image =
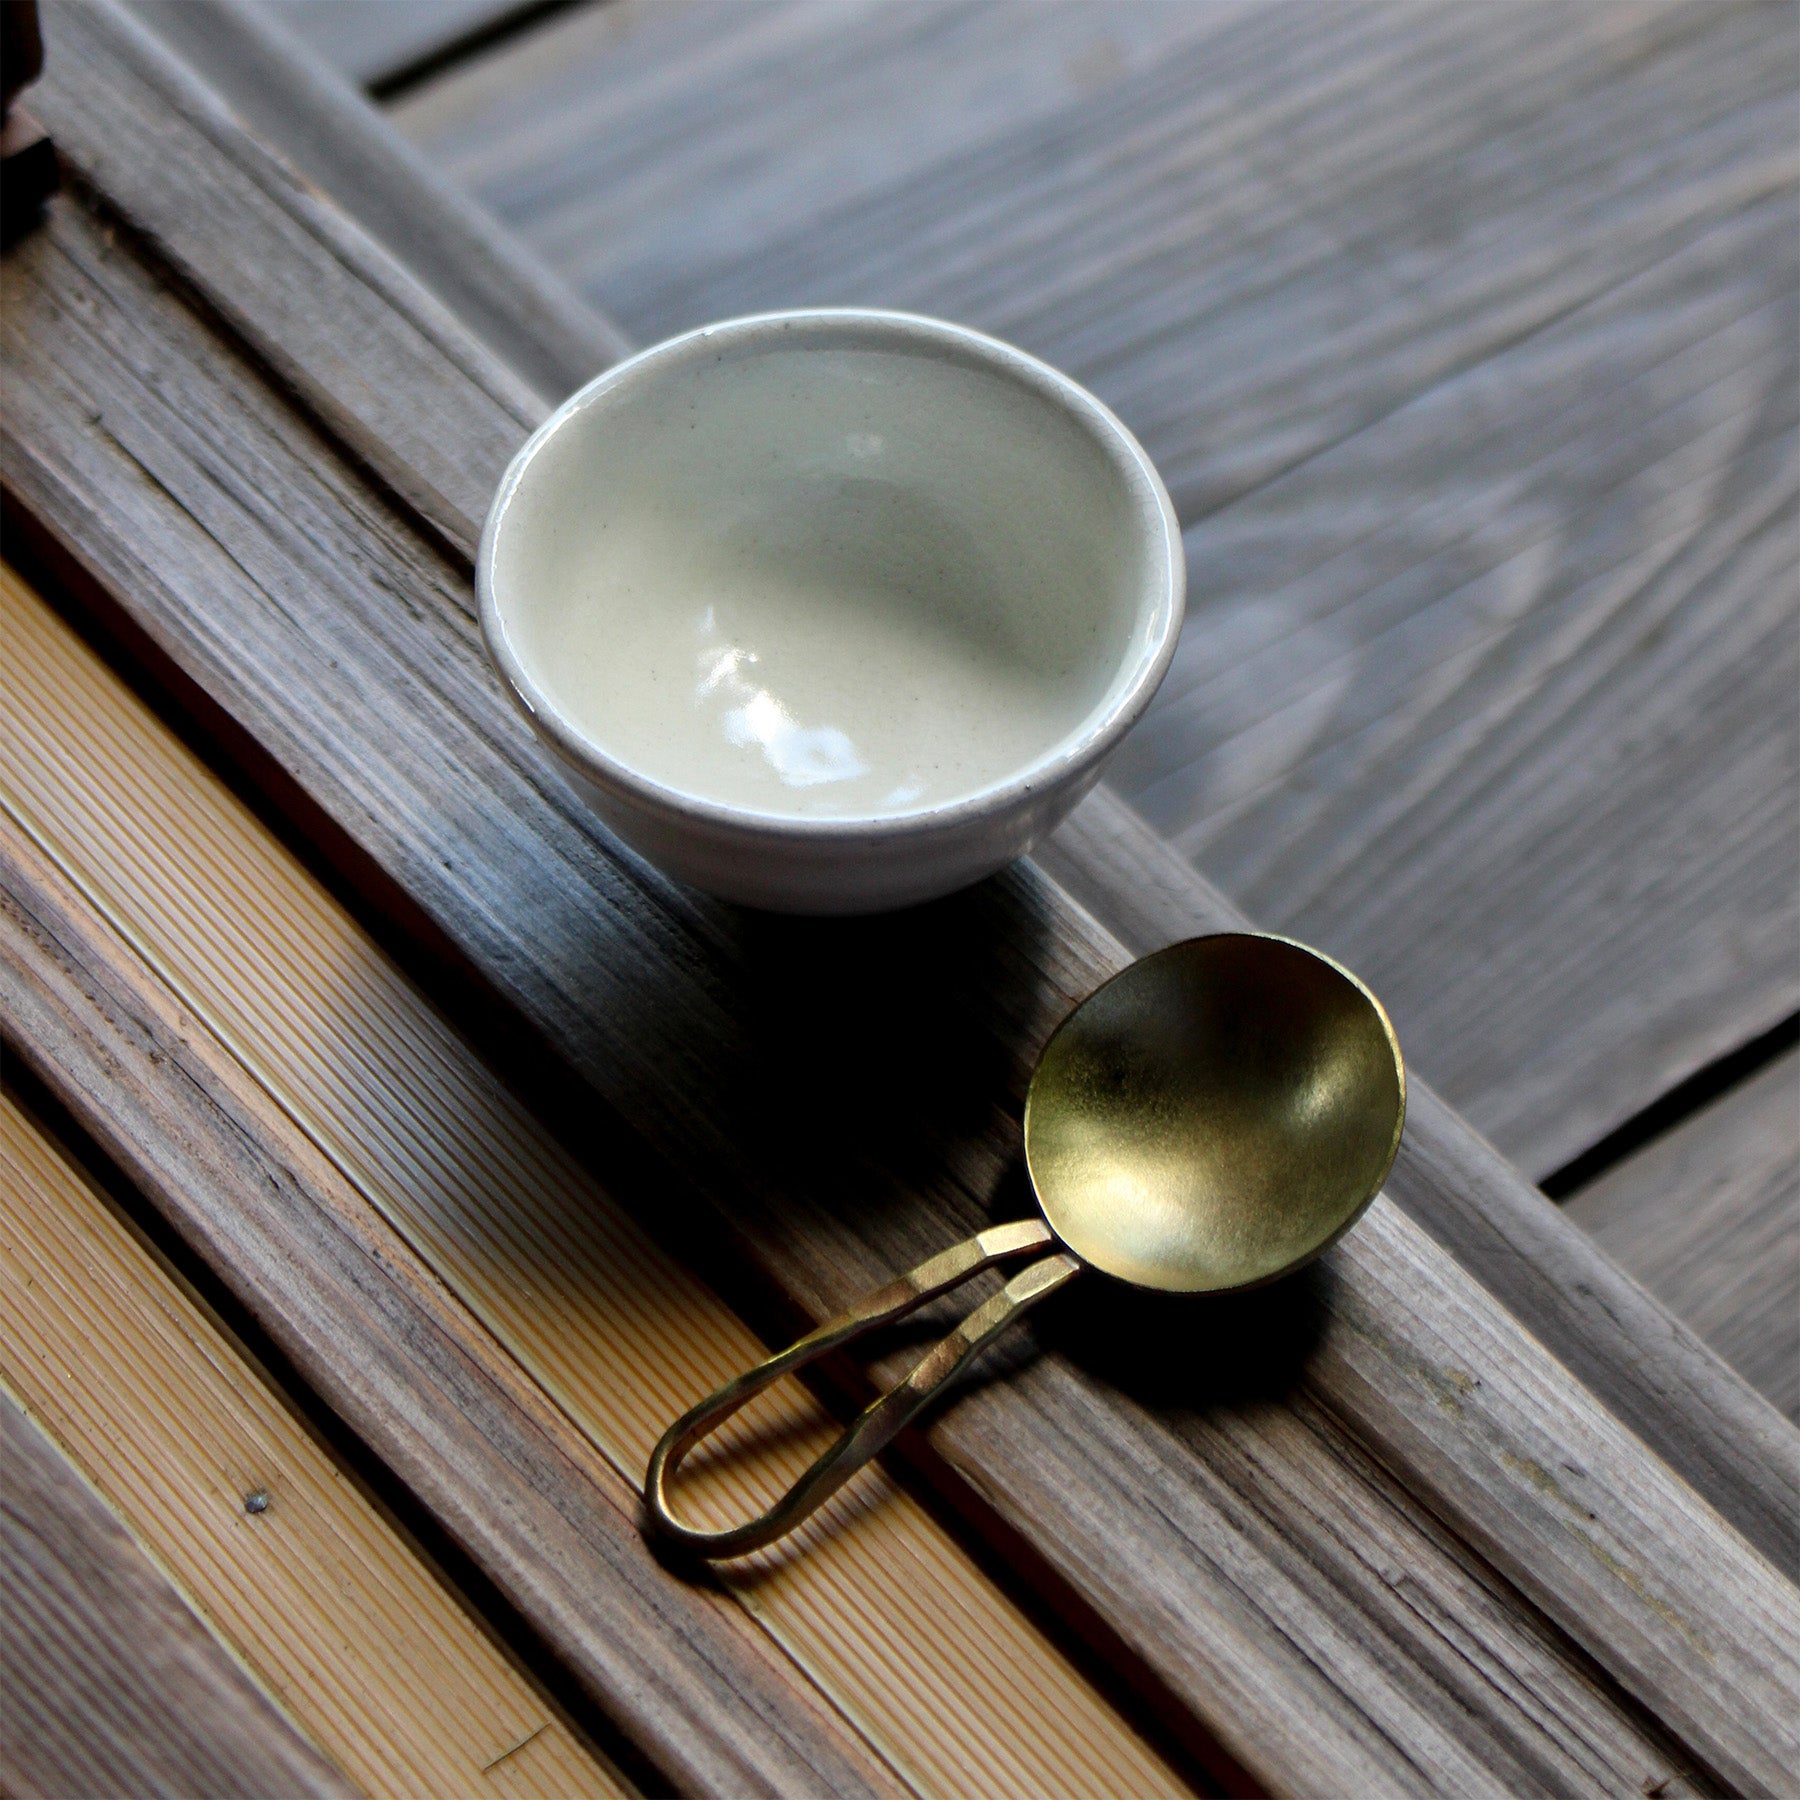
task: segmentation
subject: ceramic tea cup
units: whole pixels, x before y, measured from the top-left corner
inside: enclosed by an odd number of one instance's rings
[[[1143,450],[1110,411],[1072,382],[1019,350],[953,324],[878,310],[816,310],[734,320],[676,337],[609,369],[559,408],[513,460],[489,512],[476,570],[484,637],[511,694],[603,820],[655,865],[718,896],[797,914],[870,912],[922,901],[976,881],[1025,852],[1075,805],[1151,698],[1172,657],[1185,598],[1181,537],[1167,493]]]

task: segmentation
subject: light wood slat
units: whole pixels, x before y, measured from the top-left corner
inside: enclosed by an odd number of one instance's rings
[[[357,1784],[372,1795],[617,1795],[631,1791],[516,1668],[271,1387],[262,1371],[18,1108],[0,1095],[0,1370],[11,1389],[72,1456],[213,1626]],[[262,1494],[267,1508],[251,1516],[245,1502]]]
[[[624,353],[624,337],[546,269],[478,203],[450,182],[349,83],[294,41],[258,0],[133,0],[132,10],[207,81],[257,135],[292,163],[309,186],[333,197],[467,327],[543,395],[558,400]],[[386,11],[357,1],[359,15]]]
[[[1701,1111],[1617,1165],[1566,1202],[1565,1210],[1795,1421],[1800,1423],[1800,1052],[1790,1051]]]
[[[688,1181],[706,1190],[770,1274],[812,1313],[982,1214],[978,1203],[1015,1157],[1017,1095],[1032,1051],[1070,999],[1119,963],[1120,949],[1025,871],[915,918],[793,933],[702,904],[613,853],[538,761],[480,663],[463,588],[303,423],[258,393],[258,377],[115,258],[102,268],[67,209],[7,267],[7,478],[178,661],[270,748],[353,846],[389,872],[642,1133],[681,1179],[655,1202],[671,1223]],[[1324,1328],[1291,1407],[1120,1395],[1057,1355],[967,1398],[934,1427],[933,1446],[981,1498],[1183,1703],[1273,1784],[1480,1791],[1611,1781],[1652,1753],[1649,1739],[1535,1615],[1425,1519],[1337,1422],[1340,1417],[1590,1651],[1733,1777],[1780,1765],[1788,1590],[1453,1268],[1384,1206],[1336,1254]],[[857,972],[881,958],[948,1034],[905,1086],[886,1063],[849,1088],[841,1045],[864,1023]],[[1536,1484],[1567,1441],[1584,1445],[1582,1538],[1567,1529],[1556,1489]],[[1479,1346],[1483,1380],[1447,1412],[1424,1377]],[[1730,1587],[1731,1636],[1700,1651],[1645,1595],[1692,1623]],[[56,393],[88,391],[104,367],[108,435],[86,433]],[[81,329],[43,332],[44,282],[75,282],[55,312]],[[1406,1568],[1432,1599],[1417,1611],[1378,1572]],[[381,732],[367,736],[356,692],[382,695]],[[229,464],[199,448],[228,417]],[[343,571],[380,568],[379,594]],[[1370,1336],[1358,1291],[1382,1322]]]
[[[338,1413],[376,1449],[550,1641],[673,1787],[723,1794],[891,1795],[906,1792],[768,1648],[728,1600],[681,1584],[655,1565],[635,1528],[635,1496],[443,1290],[441,1284],[241,1068],[11,822],[0,814],[0,1005],[9,1053],[33,1064],[104,1149],[183,1232]]]
[[[359,929],[224,788],[2,567],[0,617],[12,653],[0,673],[0,801],[25,821],[186,1003],[207,1021],[310,1140],[325,1151],[603,1453],[625,1483],[636,1484],[661,1429],[693,1399],[768,1354],[765,1347],[567,1155]],[[919,1792],[978,1795],[1173,1794],[1187,1790],[911,1499],[881,1475],[832,1506],[789,1547],[748,1560],[725,1575],[745,1605]],[[774,1442],[748,1473],[715,1463],[711,1484],[684,1483],[682,1505],[720,1525],[754,1512],[799,1475],[838,1427],[802,1395],[781,1394],[746,1415],[735,1439]]]
[[[1795,74],[1800,16],[1785,7],[1112,7],[1077,16],[1123,43],[1115,78],[1078,93],[1056,70],[1066,15],[1036,8],[759,9],[734,28],[702,10],[652,10],[637,30],[573,18],[513,53],[407,98],[399,120],[588,294],[646,339],[706,317],[806,301],[882,302],[950,314],[1023,342],[1095,387],[1146,441],[1190,522],[1190,621],[1180,666],[1109,779],[1255,917],[1333,947],[1388,993],[1417,1067],[1534,1176],[1556,1169],[1677,1081],[1796,1005],[1797,854],[1787,801],[1800,753],[1785,696],[1795,683],[1791,397],[1796,388]],[[956,75],[873,86],[882,60],[932,70],[957,43]]]
[[[347,1800],[357,1791],[296,1731],[183,1601],[74,1467],[0,1384],[0,1664],[7,1674],[6,1704],[0,1711],[0,1762],[14,1800],[64,1800],[69,1794],[129,1794],[228,1800],[249,1790],[307,1800]]]

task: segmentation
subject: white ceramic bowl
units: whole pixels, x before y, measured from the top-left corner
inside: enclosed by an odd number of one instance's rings
[[[1145,453],[1110,411],[1056,371],[1005,344],[951,324],[886,311],[818,310],[733,320],[671,339],[608,370],[561,406],[514,458],[489,512],[476,571],[484,637],[509,690],[600,815],[625,840],[666,871],[733,901],[786,912],[853,913],[903,906],[966,886],[1026,851],[1079,801],[1165,674],[1182,620],[1185,564],[1169,497]]]

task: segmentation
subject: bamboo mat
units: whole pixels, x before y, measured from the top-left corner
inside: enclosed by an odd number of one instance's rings
[[[0,803],[486,1325],[635,1491],[655,1437],[681,1409],[766,1353],[741,1320],[650,1241],[593,1177],[575,1162],[319,884],[9,570],[0,570],[0,630],[10,649],[0,672]],[[908,1495],[870,1469],[794,1539],[726,1571],[730,1591],[908,1782],[923,1795],[1152,1795],[1187,1791],[1138,1734]],[[747,1516],[797,1475],[835,1429],[802,1390],[769,1394],[684,1486],[677,1503],[711,1524]],[[728,1453],[753,1441],[754,1467]]]
[[[286,1711],[357,1784],[375,1796],[599,1796],[631,1791],[595,1756],[285,1402],[245,1350],[24,1113],[0,1094],[0,1369],[6,1385],[87,1474],[191,1603]]]

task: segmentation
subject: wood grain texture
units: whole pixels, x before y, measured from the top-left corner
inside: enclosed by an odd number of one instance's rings
[[[1700,1112],[1623,1161],[1565,1203],[1566,1212],[1796,1422],[1800,1422],[1800,1053],[1789,1052]]]
[[[1423,1081],[1409,1079],[1407,1127],[1387,1193],[1469,1270],[1604,1403],[1783,1569],[1800,1574],[1800,1437],[1695,1334],[1615,1263],[1563,1209],[1549,1202]],[[1244,914],[1199,875],[1125,803],[1102,786],[1038,853],[1039,864],[1136,954],[1146,954],[1189,936],[1245,925]]]
[[[494,353],[549,399],[558,400],[624,353],[625,339],[407,140],[334,69],[314,58],[287,30],[257,0],[134,0],[133,11],[216,91],[261,140],[288,161],[305,181],[350,214]],[[378,20],[400,8],[356,0],[355,15]]]
[[[397,117],[567,277],[644,339],[713,317],[801,302],[886,303],[957,317],[1022,343],[1091,385],[1146,442],[1189,524],[1190,620],[1179,665],[1109,778],[1248,912],[1342,954],[1388,998],[1416,1066],[1509,1155],[1540,1176],[1796,1004],[1800,850],[1787,801],[1800,755],[1788,694],[1795,682],[1795,108],[1800,19],[1790,7],[958,7],[605,8],[409,97]]]
[[[715,316],[662,298],[769,244],[796,236],[822,213],[873,201],[902,176],[1073,109],[1101,106],[1167,56],[1213,39],[1245,7],[1092,5],[1056,0],[1030,7],[886,3],[882,0],[803,0],[746,6],[727,0],[612,0],[573,12],[404,96],[388,109],[395,122],[600,306],[603,287],[630,307],[620,321],[643,342]],[[804,284],[815,271],[792,267],[788,280]]]
[[[389,1463],[558,1651],[671,1784],[724,1793],[898,1794],[890,1774],[770,1653],[723,1598],[679,1582],[656,1566],[635,1527],[635,1497],[333,1166],[293,1133],[284,1114],[66,882],[8,819],[0,830],[6,940],[0,1007],[11,1055],[21,1056],[225,1280],[340,1415]]]
[[[232,1800],[249,1791],[312,1800],[348,1800],[358,1791],[305,1740],[211,1634],[59,1449],[0,1386],[0,1654],[7,1676],[6,1704],[0,1710],[0,1764],[15,1800],[63,1800],[70,1794],[131,1794],[166,1800]]]
[[[1750,208],[1643,274],[1408,406],[1188,534],[1195,613],[1156,709],[1114,765],[1118,790],[1255,916],[1334,950],[1382,992],[1415,1064],[1494,1142],[1537,1177],[1557,1168],[1673,1084],[1800,1005],[1800,833],[1791,804],[1800,768],[1800,346],[1800,231],[1792,193]]]
[[[194,279],[272,368],[304,374],[316,406],[352,448],[435,527],[468,548],[468,521],[484,515],[496,462],[502,465],[545,406],[525,381],[480,345],[446,308],[242,124],[221,99],[132,15],[103,1],[58,7],[49,15],[46,76],[34,94],[54,123],[60,149],[130,206],[132,223],[152,236],[176,269]],[[302,263],[312,271],[307,289],[296,291],[282,273]],[[454,418],[443,410],[447,395],[457,396]]]
[[[396,881],[667,1164],[672,1186],[652,1203],[671,1230],[685,1193],[705,1193],[771,1279],[816,1317],[879,1273],[980,1222],[1017,1158],[1017,1104],[1032,1054],[1070,1001],[1119,964],[1122,949],[1029,870],[912,917],[803,931],[710,905],[661,881],[606,840],[549,772],[496,692],[474,639],[466,580],[221,339],[68,207],[5,271],[6,480],[157,642],[287,768],[350,843]],[[1794,1593],[1392,1208],[1381,1207],[1294,1302],[1264,1378],[1200,1368],[1162,1392],[1130,1366],[1094,1366],[1095,1326],[1067,1314],[1058,1350],[958,1404],[931,1433],[965,1505],[1024,1539],[1068,1590],[1134,1646],[1166,1689],[1269,1785],[1317,1792],[1354,1780],[1372,1790],[1524,1791],[1634,1780],[1667,1751],[1585,1660],[1590,1654],[1734,1784],[1780,1785]],[[861,992],[873,966],[911,995],[919,1025],[896,1020],[871,1067]],[[1731,1590],[1729,1637],[1704,1624]]]
[[[635,1486],[669,1418],[768,1353],[764,1344],[648,1236],[555,1140],[293,857],[9,571],[0,566],[0,627],[14,654],[0,668],[0,798],[189,1007],[206,1019],[305,1139],[322,1150],[604,1456],[623,1482]],[[1080,1798],[1114,1789],[1147,1799],[1187,1790],[912,1497],[878,1474],[781,1550],[722,1570],[722,1583],[918,1794]],[[683,1482],[682,1512],[721,1525],[752,1514],[800,1475],[840,1426],[798,1388],[740,1420],[734,1440],[754,1453],[749,1466],[715,1460],[708,1480]]]
[[[374,1796],[621,1796],[634,1790],[578,1739],[558,1710],[501,1651],[438,1576],[287,1405],[260,1368],[23,1112],[0,1095],[0,1371],[9,1387],[77,1463],[208,1622],[358,1788]]]
[[[1749,200],[1791,184],[1789,24],[1779,12],[1697,6],[1495,7],[1470,16],[1396,5],[1117,7],[797,4],[609,7],[573,17],[401,104],[395,120],[639,341],[746,309],[806,303],[908,303],[1003,333],[1089,381],[1143,437],[1191,521],[1658,260]]]

